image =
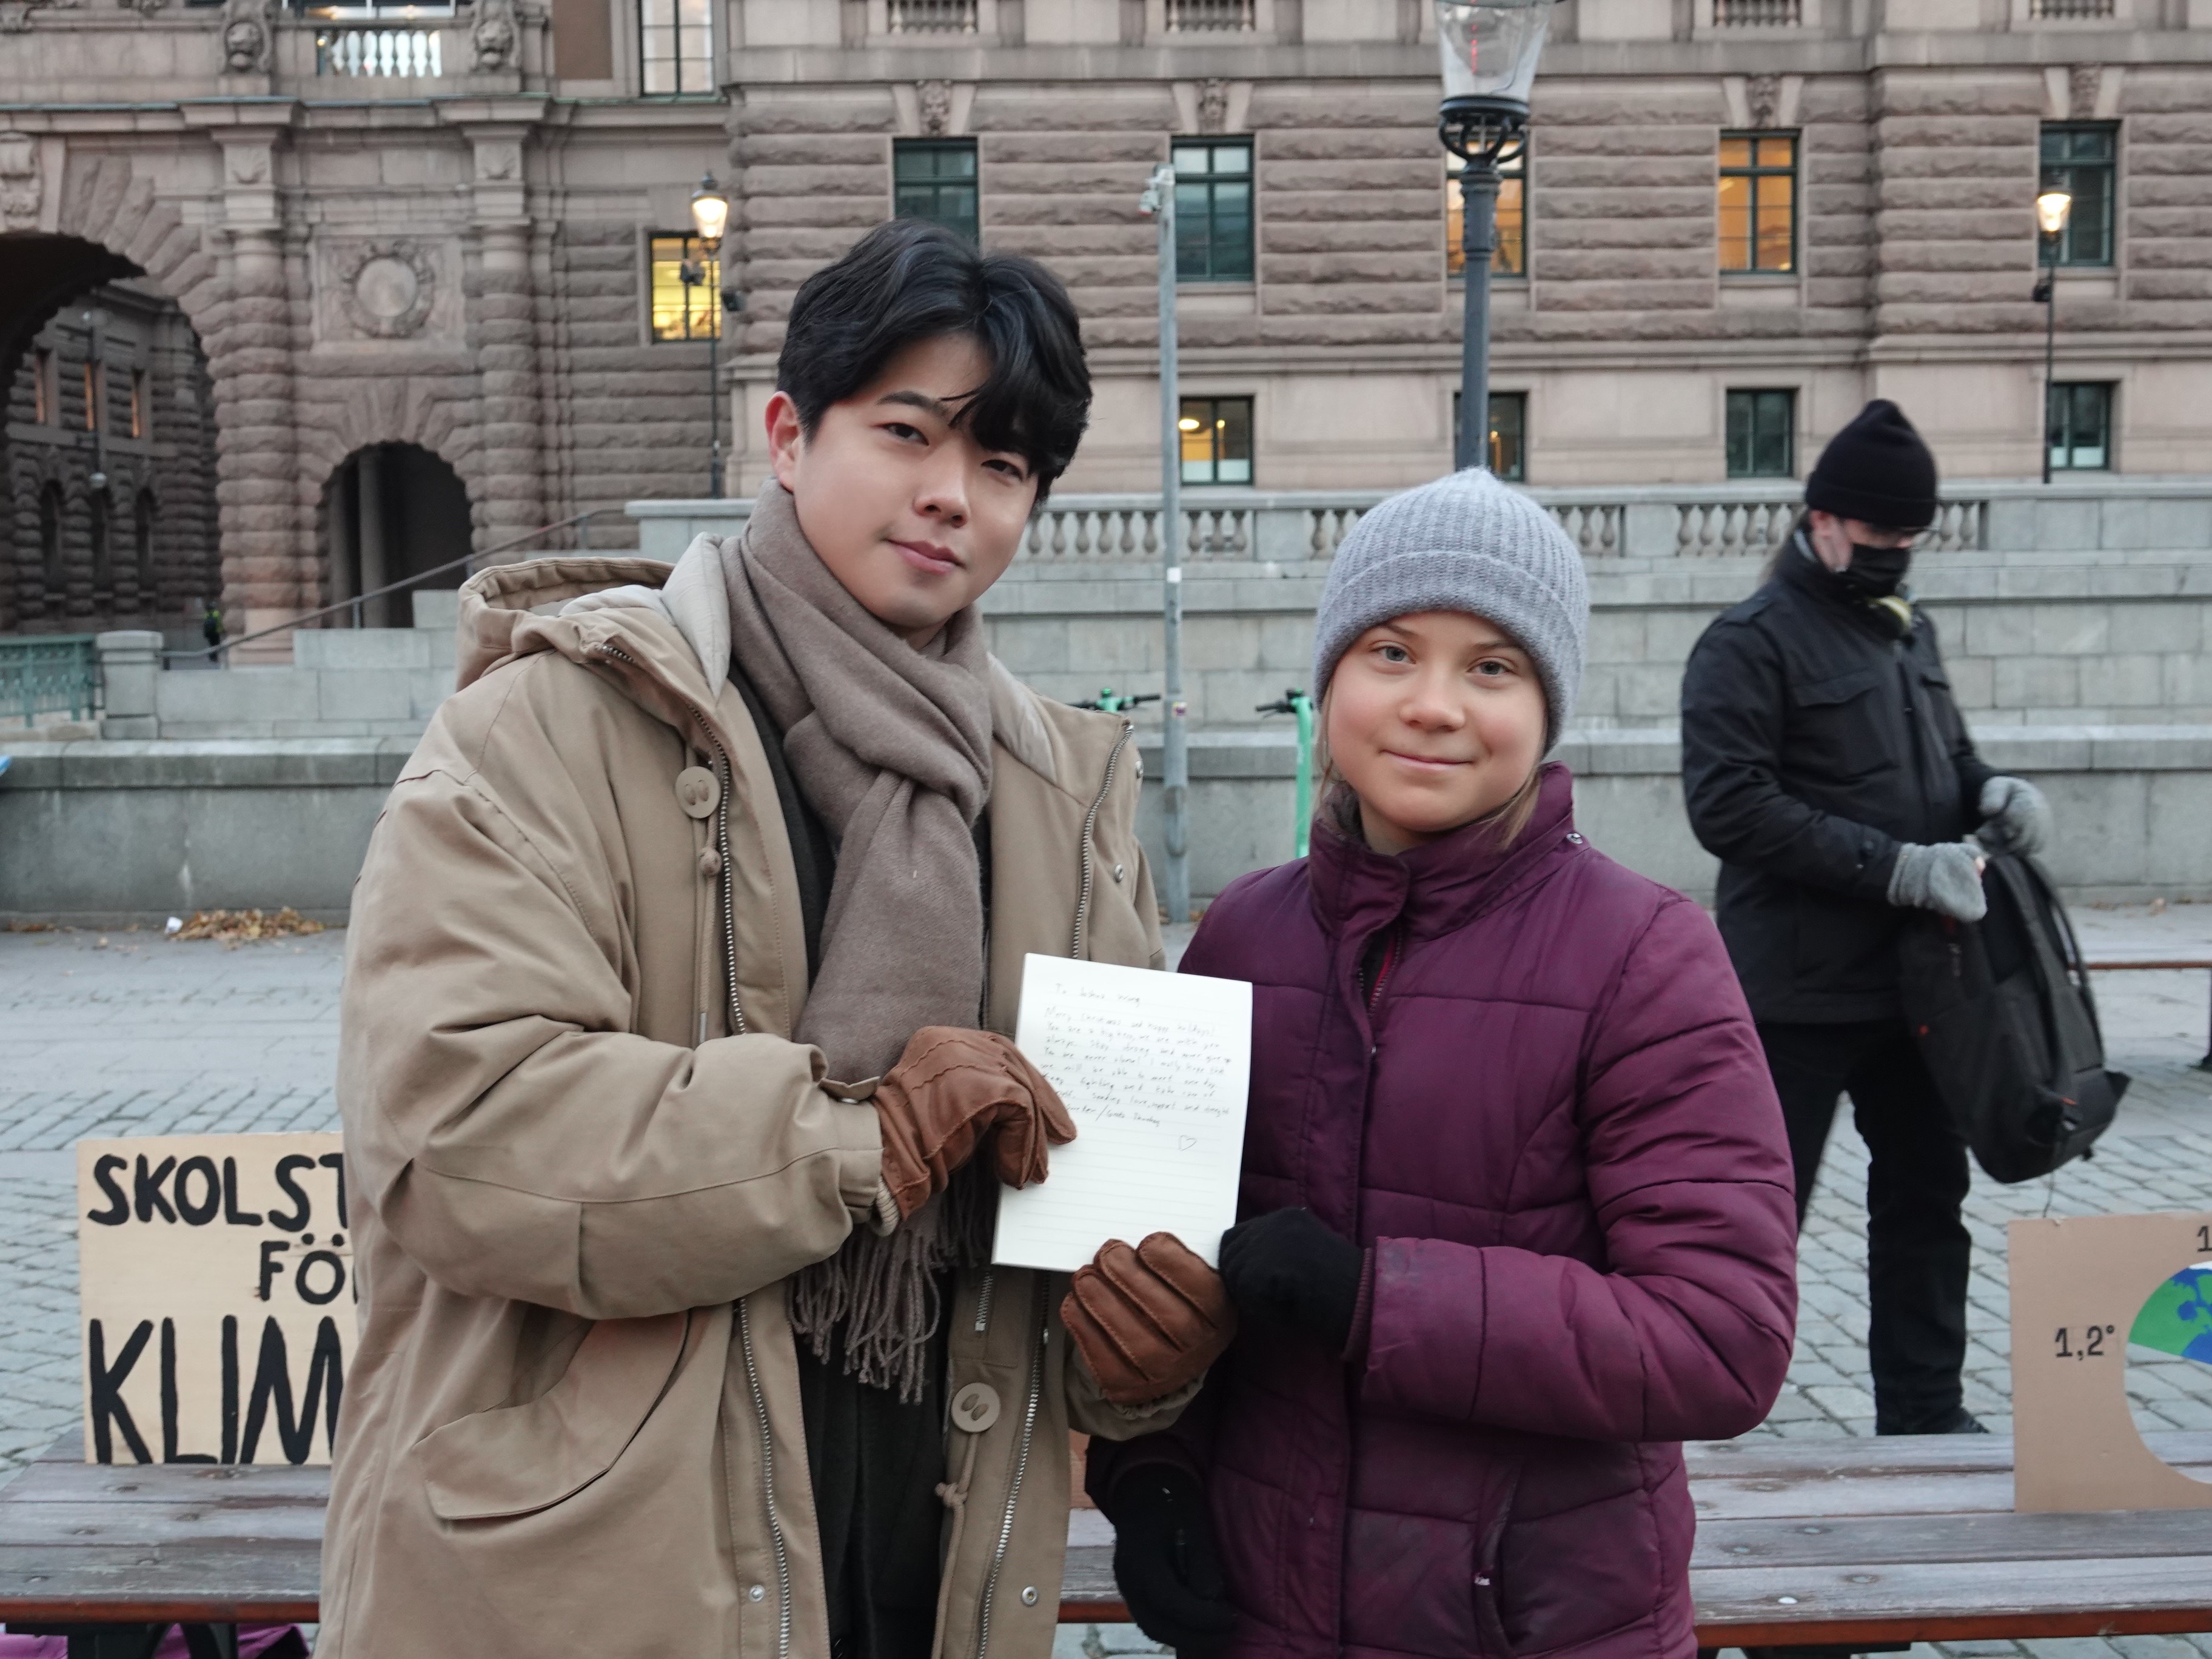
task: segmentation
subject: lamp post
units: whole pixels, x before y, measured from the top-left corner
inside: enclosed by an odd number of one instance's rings
[[[719,402],[718,351],[723,307],[720,278],[720,246],[727,226],[731,204],[709,171],[692,194],[690,205],[695,229],[702,245],[702,258],[684,261],[678,274],[688,289],[706,281],[704,264],[708,248],[712,248],[716,267],[715,293],[709,295],[709,313],[714,324],[709,334],[710,498],[722,498],[725,485]]]
[[[1171,164],[1157,165],[1139,201],[1139,211],[1154,219],[1157,227],[1162,453],[1159,538],[1163,558],[1163,811],[1164,852],[1162,900],[1170,923],[1189,921],[1188,703],[1183,695],[1182,639],[1183,532],[1180,506],[1182,418],[1180,413],[1176,297],[1178,276],[1175,173]]]
[[[2055,277],[2060,240],[2070,214],[2072,198],[2067,191],[2053,190],[2041,192],[2036,199],[2036,216],[2040,231],[2044,271],[2033,297],[2044,302],[2046,311],[2045,394],[2042,453],[2041,481],[2047,485],[2051,480],[2051,450],[2056,422],[2055,374]]]
[[[1462,159],[1464,307],[1462,394],[1455,465],[1463,470],[1487,460],[1490,265],[1494,249],[1500,162],[1518,153],[1524,141],[1530,93],[1554,0],[1436,0],[1444,93],[1439,109],[1439,137],[1445,149]]]

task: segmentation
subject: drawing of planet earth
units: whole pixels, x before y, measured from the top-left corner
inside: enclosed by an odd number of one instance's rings
[[[2178,1271],[2154,1291],[2136,1316],[2129,1334],[2130,1343],[2201,1363],[2212,1364],[2212,1261],[2202,1261]]]

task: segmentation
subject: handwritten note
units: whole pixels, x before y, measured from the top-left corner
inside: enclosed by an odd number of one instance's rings
[[[1249,1082],[1252,1018],[1250,985],[1241,981],[1164,973],[1034,954],[1027,956],[1016,1042],[1059,1091],[1079,1132],[1075,1143],[1052,1150],[1049,1180],[1037,1187],[1002,1190],[994,1260],[1007,1265],[1073,1272],[1111,1238],[1135,1243],[1154,1231],[1168,1231],[1212,1265],[1222,1232],[1234,1222]]]

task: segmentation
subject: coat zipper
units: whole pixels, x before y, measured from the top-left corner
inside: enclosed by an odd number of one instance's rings
[[[1031,1452],[1035,1424],[1040,1404],[1043,1352],[1049,1338],[1050,1300],[1047,1297],[1039,1317],[1039,1340],[1031,1356],[1023,1428],[1012,1477],[1008,1498],[983,1595],[979,1617],[976,1650],[977,1659],[988,1659],[990,1625],[998,1585],[1010,1545],[1014,1523],[1016,1505]]]
[[[791,1650],[792,1618],[789,1567],[785,1540],[775,1513],[773,1485],[774,1452],[771,1425],[758,1372],[750,1326],[749,1303],[742,1297],[736,1302],[742,1352],[760,1431],[763,1457],[764,1508],[776,1571],[779,1595],[777,1652],[780,1659],[787,1659]]]
[[[1385,938],[1382,955],[1377,965],[1375,979],[1367,997],[1367,1008],[1370,1016],[1377,1006],[1386,983],[1397,960],[1401,939],[1401,931],[1395,927]]]
[[[1119,757],[1134,732],[1133,723],[1124,720],[1121,732],[1108,757],[1101,788],[1085,816],[1079,843],[1081,872],[1078,906],[1073,924],[1070,957],[1083,960],[1085,927],[1094,884],[1095,874],[1091,853],[1091,839],[1097,819],[1115,780]]]

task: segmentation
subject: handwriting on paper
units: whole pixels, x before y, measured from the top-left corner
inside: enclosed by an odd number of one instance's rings
[[[1170,1231],[1211,1263],[1221,1233],[1234,1219],[1249,1066],[1252,993],[1245,982],[1179,975],[1034,955],[1027,957],[1017,1042],[1060,1093],[1079,1132],[1075,1144],[1053,1151],[1050,1180],[1038,1188],[1002,1193],[995,1260],[1004,1263],[1072,1271],[1113,1237],[1134,1243],[1153,1231]]]

